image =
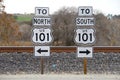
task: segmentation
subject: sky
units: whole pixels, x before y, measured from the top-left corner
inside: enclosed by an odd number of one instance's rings
[[[35,7],[49,7],[49,13],[52,14],[57,11],[63,7],[75,7],[77,8],[81,6],[92,6],[94,11],[97,10],[100,12],[101,12],[106,15],[109,14],[115,15],[119,15],[120,13],[120,0],[4,0],[4,5],[6,6],[5,11],[8,13],[23,13],[21,14],[28,13],[35,13]]]

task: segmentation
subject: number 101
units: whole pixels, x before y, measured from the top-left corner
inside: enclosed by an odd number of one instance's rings
[[[41,41],[49,41],[49,37],[50,37],[49,33],[44,34],[46,33],[39,33],[41,34],[36,33],[35,36],[36,34],[36,41],[40,40]]]
[[[92,36],[92,33],[86,34],[88,33],[79,34],[81,33],[78,34],[79,40],[80,41],[85,41],[83,42],[88,41],[93,41],[92,38],[93,40]]]

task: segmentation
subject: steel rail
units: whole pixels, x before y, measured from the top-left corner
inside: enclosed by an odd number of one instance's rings
[[[25,47],[21,46],[17,47],[19,46],[10,46],[2,47],[1,45],[0,49],[0,53],[5,52],[11,53],[12,52],[17,52],[21,53],[24,52],[33,53],[34,51],[34,46],[23,46]],[[51,52],[61,53],[62,52],[70,53],[71,52],[76,52],[77,50],[77,46],[67,47],[69,46],[51,46],[50,48]],[[97,47],[93,47],[93,52],[96,53],[100,52],[111,53],[109,52],[119,53],[120,51],[120,47],[108,47],[110,46],[106,47],[99,47],[95,46]]]

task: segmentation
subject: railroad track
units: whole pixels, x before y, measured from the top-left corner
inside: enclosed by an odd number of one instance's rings
[[[33,53],[34,51],[34,46],[28,46],[30,47],[26,46],[23,46],[25,47],[19,46],[20,47],[16,46],[10,46],[6,47],[0,47],[0,53],[5,52],[11,53],[12,52],[20,52],[20,53],[24,52]],[[75,46],[70,47],[64,46],[65,47],[59,46],[55,47],[57,46],[53,46],[51,47],[50,48],[51,52],[55,52],[59,53],[64,52],[70,53],[71,52],[76,52],[77,51],[77,47]],[[93,51],[94,53],[101,52],[109,53],[110,52],[119,53],[120,51],[120,47],[93,47]]]
[[[28,46],[30,47],[25,46],[27,47],[23,46],[25,47],[19,46],[20,47],[16,46],[18,47],[10,46],[12,47],[7,46],[9,47],[0,47],[0,53],[5,52],[9,53],[14,52],[18,52],[22,53],[23,52],[34,53],[34,46]],[[55,47],[57,46],[52,46],[51,48],[50,46],[50,51],[53,52],[61,53],[62,52],[67,52],[68,53],[73,52],[77,52],[77,47],[76,46],[68,47],[63,46],[65,47],[59,46]],[[116,53],[120,53],[120,47],[93,47],[93,52],[95,53],[100,52],[111,53],[112,52]],[[44,58],[41,58],[40,60],[41,70],[41,74],[44,74]],[[84,62],[83,60],[84,64],[83,67],[84,65],[84,67],[83,71],[84,69],[84,74],[87,74],[87,58],[84,58]]]

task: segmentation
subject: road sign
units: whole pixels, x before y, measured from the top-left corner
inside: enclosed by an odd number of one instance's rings
[[[95,22],[95,21],[94,17],[77,17],[76,20],[76,26],[94,26]]]
[[[36,7],[35,10],[35,15],[38,16],[49,16],[49,8],[47,7]]]
[[[75,42],[78,44],[90,44],[95,42],[95,37],[94,33],[95,35],[95,30],[93,29],[77,29],[76,31],[75,38]]]
[[[93,10],[92,6],[82,6],[78,8],[79,12],[78,10],[78,15],[81,16],[92,16],[93,14]]]
[[[92,57],[93,55],[93,48],[91,47],[78,47],[77,50],[77,57]]]
[[[48,46],[35,46],[34,51],[35,56],[50,56],[50,47]]]
[[[34,28],[33,31],[32,40],[34,43],[47,44],[52,42],[53,40],[52,33],[51,29],[47,28]]]
[[[49,17],[45,17],[43,18],[36,16],[33,18],[33,26],[51,26],[51,18]]]

